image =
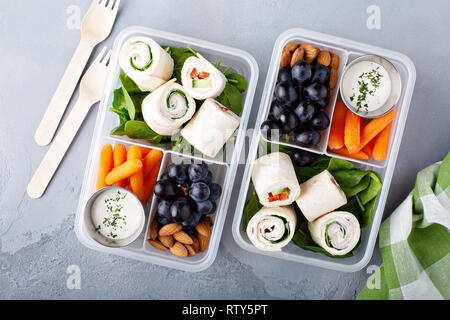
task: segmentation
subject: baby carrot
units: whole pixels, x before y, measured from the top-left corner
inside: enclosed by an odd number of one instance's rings
[[[365,160],[369,158],[369,157],[365,152],[361,151],[359,151],[355,153],[351,153],[346,149],[348,148],[343,147],[343,148],[336,150],[332,150],[337,153],[351,158]]]
[[[146,179],[151,171],[152,171],[153,167],[157,165],[162,157],[162,152],[158,150],[153,149],[144,157],[143,162],[143,171],[144,179]]]
[[[119,181],[127,178],[130,177],[135,174],[141,170],[142,170],[143,165],[141,160],[139,159],[135,159],[131,160],[128,160],[118,167],[113,169],[113,170],[106,175],[106,177],[105,181],[107,185],[111,185],[118,182]]]
[[[368,143],[362,150],[363,152],[367,154],[369,158],[371,158],[373,153],[374,143],[375,139],[374,139]]]
[[[116,144],[114,147],[114,168],[118,167],[127,160],[127,154],[126,147],[122,144]],[[127,179],[123,179],[125,180],[118,181],[115,185],[119,187],[125,187],[128,183]]]
[[[107,175],[113,168],[113,150],[111,145],[109,144],[105,144],[101,150],[99,167],[98,171],[97,184],[96,186],[97,190],[112,184],[108,184],[105,180],[105,179]]]
[[[363,148],[382,131],[394,120],[396,113],[395,108],[388,113],[381,117],[371,120],[361,132],[361,140],[359,145],[355,152],[359,151]]]
[[[354,153],[358,147],[360,143],[360,135],[361,121],[360,117],[349,110],[347,110],[345,119],[344,138],[344,143],[346,147],[350,153]]]
[[[145,158],[145,156],[153,149],[147,148],[141,148],[142,157]]]
[[[391,129],[392,124],[389,124],[374,140],[373,138],[374,143],[372,156],[375,160],[380,162],[384,160],[386,158],[388,150],[389,141]]]
[[[143,199],[143,187],[144,181],[143,170],[141,169],[131,176],[130,177],[130,183],[132,191],[142,202]],[[127,154],[127,158],[128,162],[129,160],[142,159],[142,155],[141,148],[138,146],[133,145],[128,148]]]
[[[161,163],[157,162],[150,172],[144,183],[144,188],[143,186],[144,193],[142,201],[143,205],[147,203],[151,196],[153,192],[154,187],[156,183],[157,179],[160,169]]]
[[[328,148],[332,150],[340,149],[340,148],[344,147],[344,133],[345,121],[346,113],[347,109],[345,105],[342,101],[337,101],[335,107],[331,125],[330,133],[328,143]]]

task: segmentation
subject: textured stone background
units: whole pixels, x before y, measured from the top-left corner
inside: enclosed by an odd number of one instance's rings
[[[102,299],[180,298],[205,299],[281,298],[288,299],[353,299],[364,285],[368,275],[366,269],[356,273],[339,273],[251,254],[240,249],[231,236],[231,221],[235,206],[231,205],[217,258],[212,267],[201,273],[191,274],[95,252],[85,248],[77,240],[73,230],[74,216],[94,124],[95,111],[89,115],[43,198],[31,201],[26,195],[25,188],[46,150],[33,142],[33,134],[49,101],[79,38],[79,30],[67,28],[69,6],[79,6],[83,15],[91,2],[87,0],[60,0],[12,1],[0,0],[0,69],[2,73],[0,88],[0,298],[15,299],[79,298]],[[413,185],[416,172],[431,163],[442,159],[450,147],[449,123],[450,73],[448,33],[450,29],[450,1],[348,1],[204,0],[122,0],[121,11],[112,34],[103,44],[111,46],[114,38],[123,28],[132,25],[141,25],[195,37],[244,49],[254,56],[260,66],[260,77],[249,127],[254,123],[274,42],[280,33],[289,28],[301,27],[372,44],[402,52],[411,57],[416,66],[418,78],[385,213],[389,214],[409,192]],[[381,8],[381,30],[370,30],[366,27],[367,7],[373,4]],[[66,286],[68,265],[79,265],[81,272],[81,290],[69,290]],[[382,261],[377,247],[369,265],[379,265]],[[234,190],[233,199],[237,198],[238,191]]]

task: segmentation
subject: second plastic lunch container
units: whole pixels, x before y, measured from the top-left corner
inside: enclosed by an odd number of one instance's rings
[[[100,104],[88,159],[75,221],[75,231],[80,242],[87,247],[99,251],[191,272],[201,271],[209,267],[215,259],[218,249],[238,164],[240,157],[259,73],[257,63],[251,55],[241,50],[175,34],[141,27],[130,27],[121,32],[117,37],[114,44],[110,70],[107,79],[102,100]],[[240,126],[235,134],[234,148],[230,150],[227,144],[227,156],[226,160],[203,159],[208,165],[214,176],[214,180],[222,186],[223,192],[217,203],[217,212],[211,216],[213,220],[213,227],[209,246],[207,250],[192,257],[181,258],[173,255],[169,251],[163,252],[156,249],[147,243],[150,222],[156,213],[157,203],[155,195],[146,206],[146,225],[143,231],[135,241],[126,247],[116,248],[107,247],[98,243],[89,236],[83,222],[83,213],[85,205],[90,197],[95,192],[96,180],[101,147],[105,144],[123,143],[127,148],[131,145],[137,145],[161,150],[163,154],[160,176],[164,173],[170,164],[188,159],[199,159],[153,145],[144,140],[137,140],[126,137],[109,136],[110,131],[118,125],[118,119],[116,115],[108,110],[112,104],[114,89],[120,87],[119,76],[121,69],[118,62],[120,48],[130,38],[136,36],[148,36],[163,46],[190,47],[200,52],[203,56],[214,64],[219,59],[224,66],[233,66],[231,72],[236,72],[244,76],[248,83],[248,89],[243,95],[243,109]]]
[[[240,247],[251,252],[287,260],[345,272],[354,272],[360,270],[370,261],[380,225],[405,125],[416,77],[415,67],[410,59],[405,55],[392,51],[345,39],[303,29],[291,29],[280,35],[275,44],[261,101],[260,109],[255,127],[257,132],[252,140],[245,170],[240,189],[240,195],[237,205],[232,227],[233,237]],[[287,143],[270,141],[273,144],[280,144],[302,149],[318,154],[322,154],[332,157],[342,158],[352,162],[359,168],[363,170],[374,170],[381,175],[383,186],[378,198],[371,225],[361,230],[361,242],[357,249],[353,251],[353,256],[346,258],[332,258],[320,253],[313,252],[302,249],[291,242],[279,252],[261,251],[252,245],[246,233],[242,230],[244,222],[243,214],[244,206],[255,190],[250,178],[254,162],[258,155],[261,140],[265,140],[261,134],[259,128],[268,115],[278,74],[282,52],[285,45],[292,41],[299,43],[309,43],[321,50],[327,50],[340,56],[340,64],[338,70],[338,84],[330,93],[330,103],[325,110],[331,121],[335,103],[339,96],[339,81],[346,65],[360,56],[370,54],[381,56],[392,62],[400,74],[402,85],[402,91],[400,99],[396,106],[397,113],[392,125],[388,154],[385,160],[379,163],[371,159],[367,160],[355,160],[327,151],[328,137],[331,125],[321,132],[321,142],[313,148],[305,148]]]

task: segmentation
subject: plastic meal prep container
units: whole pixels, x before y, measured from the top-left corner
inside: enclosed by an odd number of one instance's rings
[[[232,227],[233,236],[238,245],[248,251],[273,257],[345,272],[354,272],[360,270],[369,262],[372,255],[387,197],[411,100],[416,77],[415,67],[411,60],[403,54],[373,46],[300,28],[288,30],[281,34],[275,43],[261,102],[259,114],[256,123],[257,132],[251,142],[248,157]],[[353,256],[348,258],[332,258],[320,253],[313,252],[302,249],[291,242],[279,252],[262,251],[252,245],[246,233],[242,229],[244,221],[243,212],[245,204],[254,191],[254,187],[250,180],[253,166],[255,159],[263,154],[257,154],[260,146],[260,140],[264,140],[259,129],[262,123],[267,117],[273,97],[283,48],[289,41],[295,41],[300,43],[307,42],[322,50],[328,50],[340,56],[340,63],[338,71],[338,85],[330,93],[330,105],[325,109],[331,121],[335,103],[339,96],[339,80],[346,65],[358,57],[367,54],[373,54],[381,56],[392,62],[400,74],[402,82],[402,93],[396,108],[397,113],[392,125],[388,154],[384,162],[378,163],[373,160],[356,160],[327,151],[328,137],[331,125],[328,129],[322,131],[320,144],[313,148],[306,148],[281,142],[270,142],[274,144],[282,144],[324,155],[345,159],[353,163],[362,170],[372,170],[378,172],[382,178],[383,186],[378,198],[371,225],[361,230],[361,242],[357,249],[353,251]]]
[[[111,67],[106,82],[102,99],[100,103],[91,145],[75,220],[75,232],[80,242],[87,247],[99,251],[139,260],[185,271],[196,272],[206,269],[212,264],[216,256],[231,194],[232,187],[245,137],[245,133],[256,87],[259,72],[255,59],[249,54],[241,50],[196,39],[152,29],[140,27],[129,27],[121,32],[115,39],[111,61]],[[191,257],[180,258],[173,255],[168,251],[164,252],[156,249],[147,243],[150,222],[156,214],[157,200],[154,195],[146,207],[146,225],[143,231],[135,241],[128,246],[117,248],[106,247],[98,243],[89,236],[83,222],[83,213],[85,205],[90,197],[95,192],[100,150],[104,144],[123,143],[127,148],[131,145],[137,145],[161,150],[163,155],[159,177],[163,174],[170,163],[183,161],[202,160],[195,157],[187,156],[172,150],[155,146],[144,140],[131,139],[125,136],[110,136],[110,131],[117,126],[119,121],[117,116],[108,110],[112,104],[114,89],[120,87],[119,74],[122,72],[118,62],[120,48],[129,38],[142,35],[148,36],[163,46],[191,47],[197,50],[207,59],[214,64],[217,60],[221,60],[222,67],[232,66],[231,72],[236,72],[245,77],[248,82],[248,89],[243,95],[243,111],[241,115],[241,123],[235,134],[235,145],[227,144],[227,156],[225,160],[203,159],[208,165],[214,176],[214,181],[222,186],[223,192],[220,198],[216,201],[217,207],[216,213],[212,215],[213,223],[212,233],[209,246],[206,251]]]

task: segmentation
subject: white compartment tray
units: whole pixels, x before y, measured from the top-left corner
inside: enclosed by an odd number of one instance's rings
[[[257,63],[251,55],[241,50],[192,38],[157,30],[140,27],[129,27],[121,32],[116,38],[114,43],[110,69],[105,86],[103,97],[100,104],[85,173],[75,220],[75,231],[80,242],[87,247],[99,251],[191,272],[201,271],[209,267],[213,262],[216,256],[225,219],[232,188],[244,140],[259,73]],[[136,241],[126,247],[118,248],[112,248],[103,246],[90,238],[83,224],[83,213],[84,207],[89,198],[95,191],[96,178],[100,151],[103,145],[107,143],[121,143],[127,146],[133,144],[162,150],[164,154],[160,174],[162,174],[169,163],[177,161],[179,157],[186,159],[194,159],[194,157],[186,156],[173,151],[155,146],[143,140],[136,140],[125,137],[110,137],[109,132],[118,125],[118,117],[113,113],[109,111],[113,98],[113,90],[121,85],[118,79],[121,70],[118,62],[120,48],[127,39],[142,35],[147,36],[153,39],[161,45],[181,47],[189,46],[198,51],[207,59],[213,63],[220,59],[223,66],[232,66],[231,72],[236,72],[245,77],[248,82],[248,89],[243,95],[243,111],[241,115],[241,123],[236,135],[234,148],[227,148],[227,157],[225,161],[217,161],[213,159],[205,159],[214,175],[214,181],[222,184],[223,194],[217,202],[217,210],[213,217],[214,224],[208,250],[194,257],[180,258],[172,255],[168,252],[162,252],[150,246],[146,241],[147,237],[149,222],[156,210],[156,200],[154,196],[147,206],[146,211],[146,227]]]
[[[361,43],[308,30],[298,28],[288,30],[281,34],[275,43],[261,102],[260,109],[255,127],[257,132],[252,139],[234,218],[232,229],[233,236],[238,245],[248,251],[269,256],[344,272],[354,272],[363,268],[370,260],[376,240],[388,193],[410,104],[416,77],[416,73],[414,65],[408,57],[400,53]],[[373,160],[353,160],[327,151],[328,136],[330,129],[322,131],[321,143],[313,148],[305,148],[288,144],[287,145],[319,154],[346,159],[352,162],[362,170],[375,170],[382,176],[383,187],[379,195],[371,225],[362,230],[360,245],[349,258],[332,258],[322,254],[304,250],[291,243],[280,252],[268,252],[259,250],[252,245],[242,227],[244,222],[243,211],[246,202],[255,190],[250,181],[254,160],[259,157],[258,152],[259,141],[263,138],[259,129],[263,121],[267,118],[275,87],[283,48],[289,41],[308,42],[321,49],[327,49],[339,55],[341,61],[338,72],[341,77],[344,66],[361,55],[372,54],[384,57],[391,61],[399,71],[403,86],[401,96],[396,108],[397,112],[392,127],[388,154],[384,162],[378,163]],[[332,120],[334,104],[339,95],[339,86],[331,91],[330,104],[326,110]]]

